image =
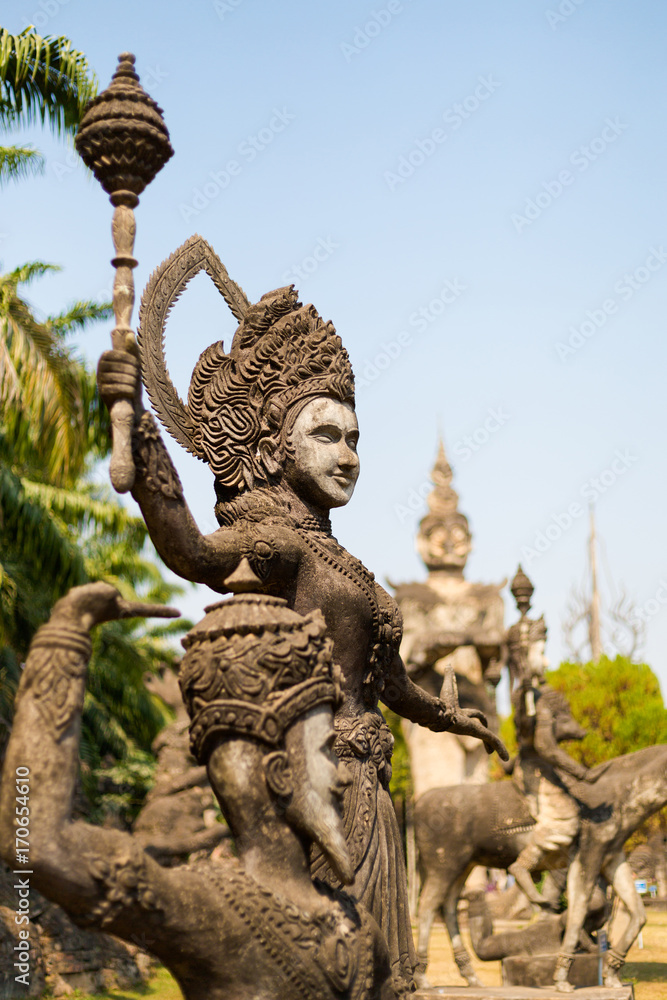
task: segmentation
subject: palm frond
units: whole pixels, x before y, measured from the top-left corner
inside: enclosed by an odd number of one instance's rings
[[[84,329],[94,322],[105,320],[113,317],[113,308],[111,303],[98,303],[90,301],[78,301],[72,305],[64,312],[56,316],[49,317],[46,324],[52,331],[62,336]]]
[[[5,29],[0,29],[0,124],[6,128],[17,124],[28,125],[38,121],[49,126],[56,135],[74,134],[87,103],[97,93],[97,78],[90,68],[84,54],[74,49],[70,40],[64,37],[40,37],[32,25],[19,34],[13,35]]]
[[[44,159],[41,153],[32,147],[24,146],[2,146],[0,150],[0,186],[4,186],[8,182],[37,176],[43,173],[44,167]]]

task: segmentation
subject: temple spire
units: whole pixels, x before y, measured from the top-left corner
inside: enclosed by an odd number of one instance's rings
[[[427,497],[428,512],[420,523],[417,539],[417,549],[429,570],[440,570],[461,575],[471,549],[471,536],[467,518],[458,509],[458,495],[452,486],[453,472],[447,458],[442,438],[440,436],[437,457],[431,473],[431,479],[434,487]]]

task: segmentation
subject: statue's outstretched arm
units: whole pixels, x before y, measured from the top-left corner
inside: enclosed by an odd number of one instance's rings
[[[107,351],[101,356],[98,368],[98,385],[101,397],[108,407],[118,398],[132,398],[136,401],[132,445],[135,473],[132,494],[139,504],[151,538],[161,558],[172,571],[190,581],[206,584],[217,590],[225,590],[223,582],[238,565],[242,550],[240,535],[232,530],[220,530],[206,536],[201,533],[186,503],[180,479],[162,439],[155,418],[142,406],[139,363],[133,355],[123,351]]]
[[[98,622],[133,614],[150,615],[171,610],[129,604],[107,583],[93,583],[74,589],[56,604],[49,622],[40,629],[33,640],[21,680],[11,736],[7,749],[0,792],[0,853],[14,871],[26,873],[27,881],[62,906],[78,921],[136,940],[140,938],[153,952],[163,951],[160,935],[175,944],[175,936],[164,923],[167,905],[179,907],[181,876],[162,868],[146,855],[128,833],[95,827],[83,822],[72,822],[71,813],[79,763],[79,742],[87,667],[91,649],[90,627]]]
[[[459,705],[452,673],[449,695],[442,699],[435,698],[412,681],[409,677],[401,657],[397,654],[385,676],[385,687],[381,699],[387,706],[401,716],[435,731],[450,731],[457,734],[472,736],[482,740],[489,754],[496,750],[502,759],[507,760],[509,755],[502,741],[487,728],[486,719],[483,713],[475,709],[462,709]],[[443,691],[448,687],[444,684]]]

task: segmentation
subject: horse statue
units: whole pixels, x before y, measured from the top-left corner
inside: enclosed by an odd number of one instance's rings
[[[651,815],[667,804],[667,744],[662,744],[618,757],[591,770],[588,781],[571,783],[571,792],[579,804],[581,825],[570,855],[554,855],[554,868],[567,868],[568,917],[561,953],[572,957],[581,934],[591,896],[600,874],[611,884],[627,912],[610,930],[610,948],[604,976],[605,986],[621,986],[618,971],[646,920],[642,901],[635,888],[633,874],[622,849],[626,840]],[[487,785],[464,785],[431,790],[419,798],[414,811],[415,832],[423,878],[418,914],[418,962],[425,971],[430,933],[436,912],[442,911],[460,973],[472,987],[482,985],[473,970],[471,960],[461,938],[457,915],[458,901],[469,874],[476,865],[504,869],[509,868],[529,842],[535,822],[514,783],[505,781]],[[557,984],[559,991],[568,992],[573,988],[567,981],[568,966]]]

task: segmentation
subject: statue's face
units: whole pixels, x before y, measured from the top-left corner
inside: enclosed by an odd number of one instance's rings
[[[341,799],[343,791],[351,782],[349,771],[337,758],[333,749],[335,738],[332,709],[325,704],[313,709],[294,723],[286,734],[285,743],[292,778],[293,788],[285,815],[290,824],[316,843],[326,856],[336,876],[345,884],[350,884],[354,877],[354,871],[345,839],[341,815]]]
[[[531,643],[528,650],[528,668],[531,675],[542,678],[550,665],[545,653],[546,645],[546,639],[540,639]]]
[[[299,496],[323,510],[344,506],[348,503],[353,493],[359,473],[359,459],[356,451],[359,433],[355,411],[351,406],[327,397],[317,397],[307,403],[296,419],[289,437],[291,456],[286,460],[284,476],[286,481]]]
[[[461,523],[435,523],[428,532],[418,535],[417,546],[421,556],[427,566],[444,566],[464,567],[471,549],[471,535]]]

